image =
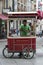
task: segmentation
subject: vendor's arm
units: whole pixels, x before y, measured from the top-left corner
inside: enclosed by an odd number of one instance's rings
[[[27,32],[30,32],[31,31],[31,27],[29,25],[28,28]]]
[[[23,26],[23,24],[22,24],[19,29],[20,31],[24,31]]]
[[[29,31],[31,31],[31,27],[29,25]]]

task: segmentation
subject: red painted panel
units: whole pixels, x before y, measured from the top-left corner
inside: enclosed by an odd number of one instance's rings
[[[13,50],[13,45],[15,42],[15,40],[13,39],[8,39],[8,50]]]
[[[36,49],[36,38],[32,38],[32,47],[35,51]]]
[[[12,38],[8,39],[8,50],[13,51],[22,51],[25,47],[30,48],[30,47],[34,50],[36,50],[36,38],[23,38],[13,39],[15,38],[11,39]]]

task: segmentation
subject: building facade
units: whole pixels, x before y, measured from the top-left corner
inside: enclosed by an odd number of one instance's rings
[[[22,11],[23,12],[24,11],[25,12],[26,11],[26,12],[29,12],[29,11],[37,11],[38,10],[38,2],[39,2],[39,0],[0,0],[0,4],[1,6],[0,6],[1,9],[0,9],[0,12],[2,12],[2,10],[3,8],[11,8],[11,11],[16,11],[19,12],[19,11]],[[43,6],[42,9],[43,9]],[[41,0],[40,0],[41,1]],[[43,1],[43,0],[42,1]]]
[[[3,6],[1,7],[6,8],[11,8],[12,11],[18,11],[16,12],[21,11],[25,11],[23,12],[27,11],[26,12],[32,11],[36,11],[37,9],[36,5],[37,1],[37,0],[1,0],[0,3],[2,1],[3,5],[2,3]]]
[[[5,4],[4,0],[0,0],[0,13],[2,13],[2,9],[4,8],[4,2]]]

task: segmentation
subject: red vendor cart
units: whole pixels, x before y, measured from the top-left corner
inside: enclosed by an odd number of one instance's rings
[[[22,52],[23,57],[26,58],[30,58],[28,59],[33,58],[34,55],[36,51],[36,36],[35,32],[36,24],[37,16],[37,12],[7,12],[6,16],[7,15],[8,16],[7,25],[7,45],[5,45],[5,48],[3,50],[3,56],[7,58],[9,58],[13,57],[14,53],[21,52]],[[27,24],[28,26],[30,22],[32,24],[32,28],[31,26],[32,29],[31,32],[29,32],[27,36],[20,36],[20,33],[19,28],[22,23],[23,20],[27,20]]]

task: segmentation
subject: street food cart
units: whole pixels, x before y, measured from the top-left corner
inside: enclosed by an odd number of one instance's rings
[[[21,52],[22,52],[23,57],[26,58],[30,58],[28,59],[33,58],[34,55],[36,51],[36,41],[35,30],[37,17],[37,12],[7,12],[6,16],[7,15],[8,16],[7,25],[7,45],[5,45],[5,48],[3,50],[3,56],[7,58],[9,58],[13,57],[14,53]],[[27,22],[27,26],[30,22],[31,23],[33,27],[31,28],[33,28],[30,33],[29,32],[27,36],[20,36],[19,26],[21,25],[23,20],[27,20],[28,24]],[[17,31],[18,33],[19,34],[16,33]]]

